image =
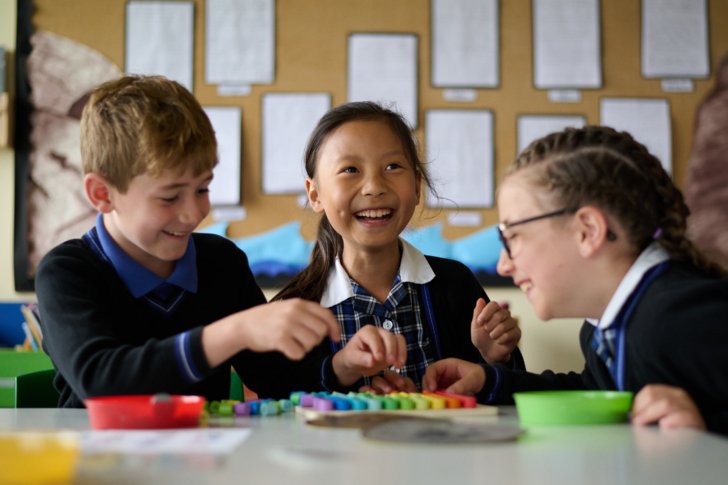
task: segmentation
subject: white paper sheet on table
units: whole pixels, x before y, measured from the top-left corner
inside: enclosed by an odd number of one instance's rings
[[[473,208],[491,207],[493,203],[494,156],[493,139],[493,113],[488,110],[428,110],[425,114],[425,129],[426,151],[431,177],[435,182],[439,199],[428,193],[427,202],[428,207],[450,207]]]
[[[348,101],[373,101],[382,103],[388,107],[393,103],[393,108],[403,114],[409,124],[416,128],[418,120],[417,97],[417,37],[409,34],[354,34],[349,37],[348,50]]]
[[[621,131],[627,131],[639,142],[646,146],[651,153],[660,159],[663,166],[668,173],[672,173],[672,139],[671,134],[670,111],[668,100],[664,99],[617,98],[602,98],[600,104],[600,123],[614,128]]]
[[[581,127],[586,124],[586,120],[585,116],[573,115],[520,115],[517,119],[518,147],[518,154],[534,140],[554,132],[560,131],[568,127]]]
[[[535,87],[541,89],[564,88],[599,88],[602,82],[600,47],[600,17],[598,0],[533,0],[534,82]]]
[[[271,84],[275,79],[275,0],[206,0],[205,81],[210,84]]]
[[[247,428],[235,428],[231,429],[215,428],[201,428],[197,429],[151,430],[104,430],[83,432],[81,436],[81,448],[84,454],[120,453],[139,454],[229,454],[250,436],[251,430]]]
[[[316,124],[331,106],[331,97],[325,93],[270,93],[263,96],[262,106],[263,133],[262,160],[262,180],[263,192],[267,194],[298,193],[305,191],[304,151],[308,139]]]
[[[129,74],[162,75],[178,82],[192,92],[193,86],[193,55],[194,9],[193,3],[185,1],[166,2],[160,1],[131,1],[126,6],[125,72]]]
[[[499,15],[498,0],[432,0],[432,84],[437,87],[497,87],[499,83]]]
[[[672,77],[705,78],[709,76],[708,33],[708,25],[706,0],[642,0],[642,76],[649,78]]]
[[[214,177],[210,187],[210,201],[213,206],[226,205],[239,205],[241,201],[241,133],[242,116],[240,107],[203,107],[213,126],[217,140],[218,146],[219,163],[214,169]]]

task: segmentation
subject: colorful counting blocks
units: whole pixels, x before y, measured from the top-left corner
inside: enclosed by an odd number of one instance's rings
[[[384,395],[379,395],[372,393],[357,393],[351,392],[347,394],[322,392],[311,393],[297,392],[291,394],[291,401],[294,405],[319,411],[370,411],[393,410],[416,410],[439,409],[476,408],[476,397],[452,394],[442,391],[425,391],[421,393],[395,392]]]
[[[294,405],[290,400],[286,399],[277,400],[271,399],[260,399],[242,402],[234,400],[210,401],[207,405],[207,411],[212,416],[274,416],[290,412],[294,409]]]

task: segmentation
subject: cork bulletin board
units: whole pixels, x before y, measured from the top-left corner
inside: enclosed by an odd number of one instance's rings
[[[261,107],[264,94],[289,92],[328,93],[334,106],[347,101],[347,40],[352,33],[397,33],[416,34],[418,41],[418,114],[416,134],[424,155],[425,114],[432,109],[488,110],[493,116],[494,172],[495,187],[517,151],[517,122],[519,115],[538,114],[580,116],[593,125],[599,122],[600,98],[607,97],[658,98],[669,100],[672,136],[673,176],[679,187],[685,180],[696,107],[711,87],[716,66],[728,49],[728,30],[722,25],[728,16],[728,1],[707,0],[710,78],[695,80],[692,92],[663,92],[659,79],[642,78],[640,66],[641,13],[639,0],[600,0],[602,87],[582,90],[579,102],[551,102],[546,91],[534,88],[532,52],[532,0],[504,0],[499,1],[499,32],[498,47],[500,79],[495,88],[474,88],[475,99],[471,101],[447,101],[442,88],[433,87],[431,79],[431,0],[277,0],[275,20],[275,81],[268,85],[253,85],[250,94],[241,96],[220,96],[216,86],[204,83],[205,0],[194,0],[194,94],[204,106],[233,106],[242,108],[242,147],[241,190],[246,219],[231,222],[227,231],[229,238],[245,237],[269,231],[292,221],[300,221],[302,236],[313,240],[318,219],[312,212],[302,207],[297,195],[265,195],[261,183]],[[66,37],[96,50],[123,71],[125,0],[33,0],[32,27]],[[461,238],[497,222],[497,210],[493,208],[432,209],[420,205],[412,224],[419,227],[442,222],[444,238]],[[448,224],[448,217],[458,211],[477,214],[478,226]],[[216,222],[211,216],[207,223]]]

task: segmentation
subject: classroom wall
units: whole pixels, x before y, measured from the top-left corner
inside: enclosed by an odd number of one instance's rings
[[[582,101],[578,103],[549,103],[546,92],[533,89],[531,55],[531,0],[501,0],[500,45],[501,80],[499,88],[478,90],[477,101],[465,104],[444,101],[441,90],[430,86],[429,0],[277,0],[276,39],[277,44],[276,81],[272,86],[253,86],[251,95],[242,97],[220,97],[214,86],[204,85],[204,0],[196,0],[195,94],[203,104],[240,106],[243,110],[243,196],[248,218],[230,225],[229,237],[240,237],[268,230],[294,219],[302,220],[304,236],[312,237],[317,220],[299,207],[296,196],[262,195],[260,179],[260,100],[263,93],[297,91],[331,93],[334,105],[346,101],[346,40],[348,32],[396,32],[417,33],[419,40],[419,127],[417,134],[421,141],[425,108],[488,108],[495,113],[496,181],[516,151],[516,116],[520,114],[582,114],[591,123],[599,122],[599,99],[604,96],[657,97],[669,99],[672,119],[674,179],[681,186],[686,176],[695,108],[712,84],[712,79],[695,80],[695,92],[674,94],[662,93],[659,80],[644,80],[640,75],[640,2],[636,0],[601,0],[603,89],[582,91]],[[123,68],[123,21],[125,0],[73,0],[73,8],[67,8],[71,0],[35,0],[34,25],[89,45]],[[580,322],[572,319],[544,322],[537,318],[522,293],[514,288],[488,288],[488,292],[494,300],[508,300],[514,314],[520,318],[524,334],[522,345],[529,367],[535,370],[550,368],[557,370],[579,369],[582,364],[576,338]],[[12,272],[13,183],[13,152],[0,148],[0,300],[33,299],[33,294],[19,294],[14,291]],[[728,16],[728,1],[708,0],[711,66],[713,70],[722,55],[728,51],[728,31],[722,24]],[[0,0],[0,42],[12,52],[15,44],[15,0]],[[425,210],[418,221],[424,225],[447,220],[447,211]],[[445,224],[444,237],[459,238],[481,228],[456,227]],[[497,211],[493,208],[480,210],[484,226],[497,222]]]
[[[0,148],[0,300],[9,301],[16,301],[25,300],[33,295],[15,293],[14,289],[13,266],[14,186],[14,151],[10,148]],[[15,47],[16,23],[16,0],[0,0],[0,43],[5,49],[7,53],[6,62],[7,75],[6,83],[11,95],[11,102],[14,89],[13,76],[14,70],[13,63]]]

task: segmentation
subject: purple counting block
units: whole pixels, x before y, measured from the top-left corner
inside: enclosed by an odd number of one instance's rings
[[[306,393],[305,394],[301,394],[300,399],[300,406],[307,408],[309,408],[313,407],[314,397],[314,395]]]
[[[236,403],[233,408],[233,411],[236,416],[247,416],[251,414],[251,409],[250,405],[246,402],[242,402],[240,403]]]
[[[313,408],[320,411],[329,411],[334,409],[334,404],[333,400],[317,396],[313,398]]]

